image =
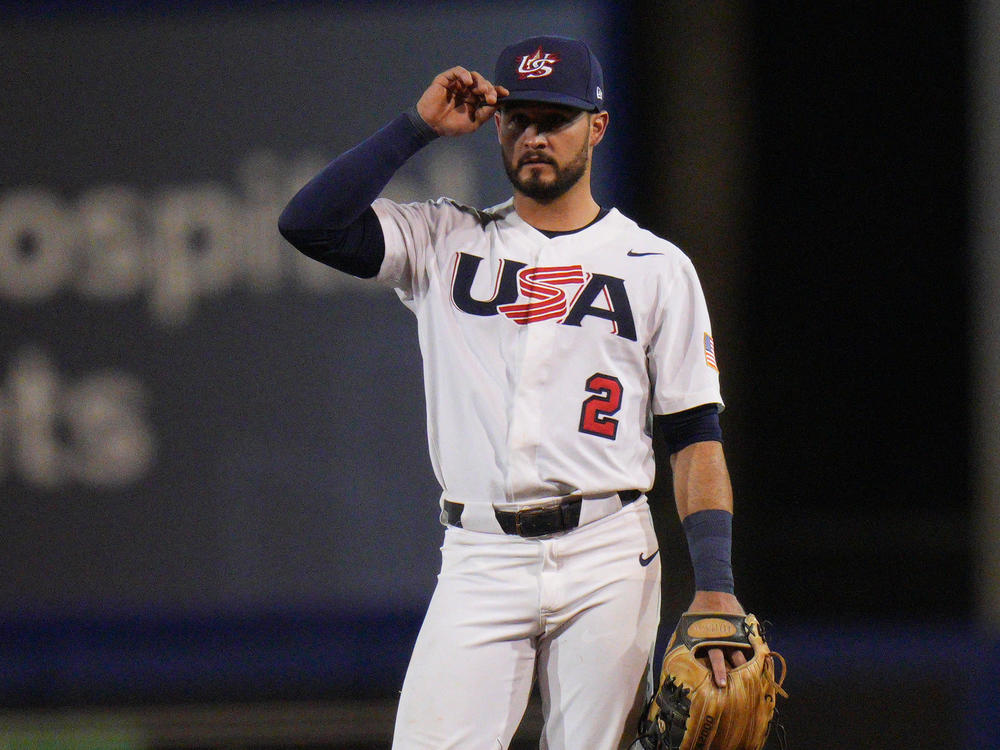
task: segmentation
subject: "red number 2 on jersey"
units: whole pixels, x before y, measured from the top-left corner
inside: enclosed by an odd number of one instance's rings
[[[594,395],[584,400],[582,407],[579,428],[580,432],[614,440],[616,436],[619,421],[611,416],[618,412],[621,406],[622,394],[622,384],[616,377],[596,372],[586,381],[586,390]]]

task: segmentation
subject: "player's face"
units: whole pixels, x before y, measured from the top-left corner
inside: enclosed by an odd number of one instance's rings
[[[557,105],[536,103],[506,105],[496,118],[504,167],[509,179],[517,191],[542,203],[551,202],[565,194],[588,172],[591,152],[591,115],[585,111]]]

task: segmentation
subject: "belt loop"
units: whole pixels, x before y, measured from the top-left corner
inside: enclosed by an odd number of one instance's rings
[[[463,504],[450,501],[446,499],[443,504],[447,524],[458,528],[462,528],[461,516],[464,508]]]
[[[571,529],[575,528],[579,525],[582,509],[583,500],[582,496],[577,496],[561,504],[560,509],[563,523],[565,529]]]
[[[641,496],[642,492],[634,489],[632,490],[623,490],[618,493],[622,506],[628,505],[635,501]]]

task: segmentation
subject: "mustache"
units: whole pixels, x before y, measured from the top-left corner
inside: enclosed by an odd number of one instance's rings
[[[555,165],[555,160],[543,154],[530,153],[523,156],[518,160],[517,167],[519,168],[527,164],[539,164],[537,163]]]

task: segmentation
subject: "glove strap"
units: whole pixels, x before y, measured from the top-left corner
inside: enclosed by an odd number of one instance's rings
[[[750,640],[751,628],[757,628],[756,619],[749,621],[752,616],[723,613],[684,613],[680,618],[674,634],[674,642],[682,642],[692,653],[699,647],[720,647],[753,648]]]

